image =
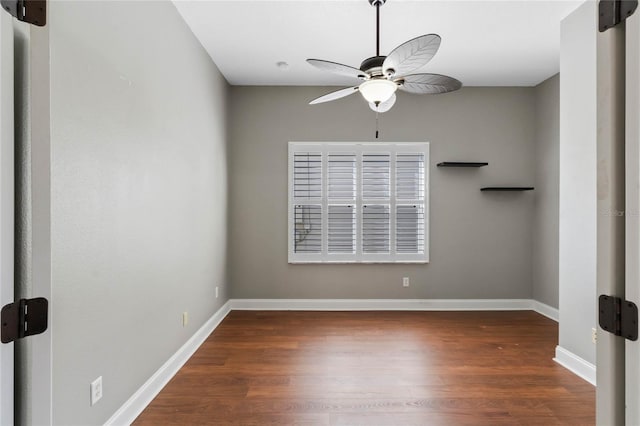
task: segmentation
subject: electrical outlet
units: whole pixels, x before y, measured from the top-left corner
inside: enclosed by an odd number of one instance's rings
[[[403,287],[409,287],[410,285],[410,281],[409,277],[403,277],[402,283],[403,285]]]
[[[596,344],[597,340],[597,332],[596,328],[592,328],[592,333],[591,337],[593,345],[594,344]]]
[[[102,384],[102,376],[100,376],[91,383],[90,388],[90,405],[92,406],[98,402],[102,397],[103,393]]]
[[[183,328],[184,326],[185,328],[188,324],[188,312],[183,312],[182,317]]]
[[[216,286],[215,291],[215,297],[218,298],[219,296],[219,288],[220,287]]]

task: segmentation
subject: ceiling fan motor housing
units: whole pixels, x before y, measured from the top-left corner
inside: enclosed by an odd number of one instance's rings
[[[383,74],[382,70],[382,66],[387,56],[375,56],[366,59],[361,63],[360,70],[367,73],[372,76],[382,76]]]
[[[385,4],[386,0],[368,0],[371,6],[376,7],[376,52],[375,56],[365,59],[361,64],[359,69],[343,64],[315,59],[307,59],[308,63],[320,69],[361,80],[359,85],[332,92],[312,100],[309,104],[316,104],[336,100],[359,92],[369,104],[370,108],[378,113],[388,111],[394,104],[396,100],[395,92],[399,89],[409,93],[426,94],[446,93],[460,89],[463,85],[460,81],[444,75],[423,73],[411,74],[415,70],[429,62],[438,50],[440,45],[441,37],[436,34],[426,34],[407,41],[391,51],[388,56],[380,56],[380,7]]]

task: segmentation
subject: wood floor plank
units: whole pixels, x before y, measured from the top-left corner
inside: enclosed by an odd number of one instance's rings
[[[216,330],[139,417],[134,425],[194,424],[265,425],[271,424],[348,425],[582,425],[595,423],[595,388],[552,361],[557,341],[557,323],[533,312],[286,312],[232,311]]]

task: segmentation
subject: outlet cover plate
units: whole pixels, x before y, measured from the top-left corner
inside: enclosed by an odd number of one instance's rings
[[[102,376],[100,376],[92,382],[90,387],[91,391],[90,396],[90,400],[91,406],[95,405],[102,397],[103,393],[102,386]]]

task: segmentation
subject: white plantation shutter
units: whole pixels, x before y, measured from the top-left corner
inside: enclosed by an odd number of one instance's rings
[[[295,242],[295,253],[321,253],[322,232],[322,208],[318,205],[295,205],[295,232],[294,236]]]
[[[425,210],[424,206],[425,192],[425,155],[421,153],[396,153],[396,198],[397,202],[396,209],[396,252],[402,254],[423,254],[425,249]]]
[[[355,205],[328,205],[328,253],[335,253],[354,254],[356,247],[356,228]]]
[[[390,155],[383,153],[375,154],[367,153],[362,155],[362,199],[388,199],[390,195]]]
[[[363,219],[362,224],[362,247],[363,253],[389,253],[390,249],[390,217],[388,205],[364,205],[362,215]]]
[[[328,156],[328,192],[327,197],[330,199],[339,199],[354,200],[356,195],[356,155],[353,153],[330,153]]]
[[[329,152],[327,156],[327,187],[328,217],[327,250],[328,255],[344,254],[354,256],[356,249],[356,213],[354,204],[332,204],[340,202],[355,202],[356,195],[357,158],[355,152]]]
[[[390,153],[363,153],[362,158],[362,197],[364,205],[362,207],[362,253],[366,255],[377,254],[388,255],[390,251],[390,210],[389,206],[391,193],[391,157]],[[368,204],[372,201],[379,202],[384,202],[387,204]]]
[[[404,200],[423,200],[425,191],[424,172],[424,154],[406,153],[396,154],[396,198]]]
[[[296,153],[294,157],[294,197],[302,199],[311,199],[315,198],[319,199],[321,197],[322,179],[322,157],[321,153]]]
[[[413,262],[424,263],[428,261],[428,143],[319,143],[289,142],[289,263],[327,262]]]
[[[300,152],[293,155],[293,195],[296,202],[293,215],[294,221],[293,243],[294,253],[303,254],[322,254],[322,207],[320,203],[322,196],[322,152]]]
[[[425,224],[424,209],[422,205],[396,205],[396,249],[397,253],[411,253],[420,254],[424,252],[424,246],[425,242],[424,235]]]

